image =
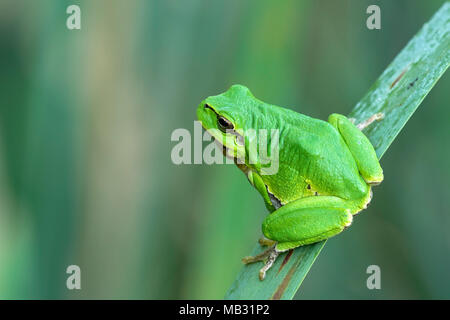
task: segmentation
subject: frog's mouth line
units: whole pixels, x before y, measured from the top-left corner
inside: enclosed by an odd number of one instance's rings
[[[229,159],[234,160],[234,162],[238,165],[244,165],[241,163],[237,163],[238,159],[236,155],[231,156],[231,154],[235,154],[234,150],[232,150],[226,146],[218,139],[212,134],[208,131],[208,129],[202,124],[204,123],[200,121],[201,124],[204,130],[206,130],[211,136],[214,140],[215,143],[221,148],[223,155]],[[235,131],[232,134],[236,136],[244,141],[244,139],[240,134]],[[229,155],[228,151],[229,152],[231,153]]]
[[[234,161],[237,165],[237,161],[238,159],[236,155],[231,156],[230,154],[234,154],[233,150],[232,150],[224,145],[221,141],[216,138],[217,137],[212,136],[214,140],[215,143],[221,148],[223,155],[229,159],[234,160]]]
[[[214,141],[221,149],[224,156],[230,159],[232,159],[236,161],[238,159],[235,157],[233,157],[228,154],[228,150],[229,151],[231,150],[228,148],[216,138],[213,136]]]
[[[225,157],[234,161],[234,164],[247,176],[250,169],[247,165],[238,159],[237,156],[230,156],[227,152],[231,149],[228,148],[217,139],[213,136],[214,140],[214,141],[218,146],[222,148],[222,152]]]

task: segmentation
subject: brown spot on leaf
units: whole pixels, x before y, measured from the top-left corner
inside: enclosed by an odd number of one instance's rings
[[[285,277],[271,298],[273,300],[280,300],[290,282],[291,279],[295,271],[299,264],[299,262],[297,262],[292,265]]]
[[[390,88],[391,90],[402,77],[403,77],[407,70],[407,68],[405,68],[395,80],[394,80],[390,86]]]
[[[288,261],[292,255],[293,251],[293,249],[289,250],[289,251],[285,257],[277,273],[279,273]]]

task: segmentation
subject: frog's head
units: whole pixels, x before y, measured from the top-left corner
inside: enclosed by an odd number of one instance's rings
[[[202,101],[197,109],[197,114],[198,118],[205,130],[222,146],[225,155],[240,160],[243,164],[245,161],[245,144],[244,131],[248,125],[253,121],[250,118],[252,114],[249,109],[255,100],[248,88],[241,85],[234,85],[227,91],[219,95],[209,97]]]

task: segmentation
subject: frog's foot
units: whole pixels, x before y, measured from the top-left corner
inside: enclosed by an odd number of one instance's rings
[[[256,262],[261,261],[265,261],[265,265],[261,268],[259,274],[259,278],[261,281],[264,280],[267,271],[271,268],[279,254],[279,251],[276,250],[276,244],[271,247],[263,252],[257,255],[252,257],[252,256],[245,257],[242,259],[243,263],[247,264]]]
[[[360,123],[355,126],[360,130],[363,130],[375,121],[379,121],[383,119],[384,117],[384,113],[377,113]]]
[[[261,246],[265,246],[269,247],[275,245],[276,243],[276,241],[270,239],[264,238],[266,237],[261,237],[258,241]]]

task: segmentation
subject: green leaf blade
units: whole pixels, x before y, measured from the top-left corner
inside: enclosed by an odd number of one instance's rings
[[[446,70],[450,63],[450,3],[446,2],[422,28],[398,55],[382,74],[364,97],[355,107],[349,116],[360,122],[379,112],[385,113],[385,117],[382,121],[376,122],[364,130],[373,145],[380,159],[398,134],[426,96]],[[263,282],[259,280],[258,273],[263,264],[259,263],[244,266],[227,293],[224,299],[292,299],[326,242],[326,241],[298,248],[288,253],[281,254]],[[258,244],[250,255],[259,254],[263,250]]]
[[[441,8],[422,28],[416,35],[396,57],[378,79],[369,91],[355,107],[349,116],[355,118],[360,121],[369,118],[372,114],[380,112],[385,113],[385,119],[369,127],[364,131],[371,141],[380,159],[384,153],[420,104],[449,66],[450,58],[450,3],[446,2]]]

